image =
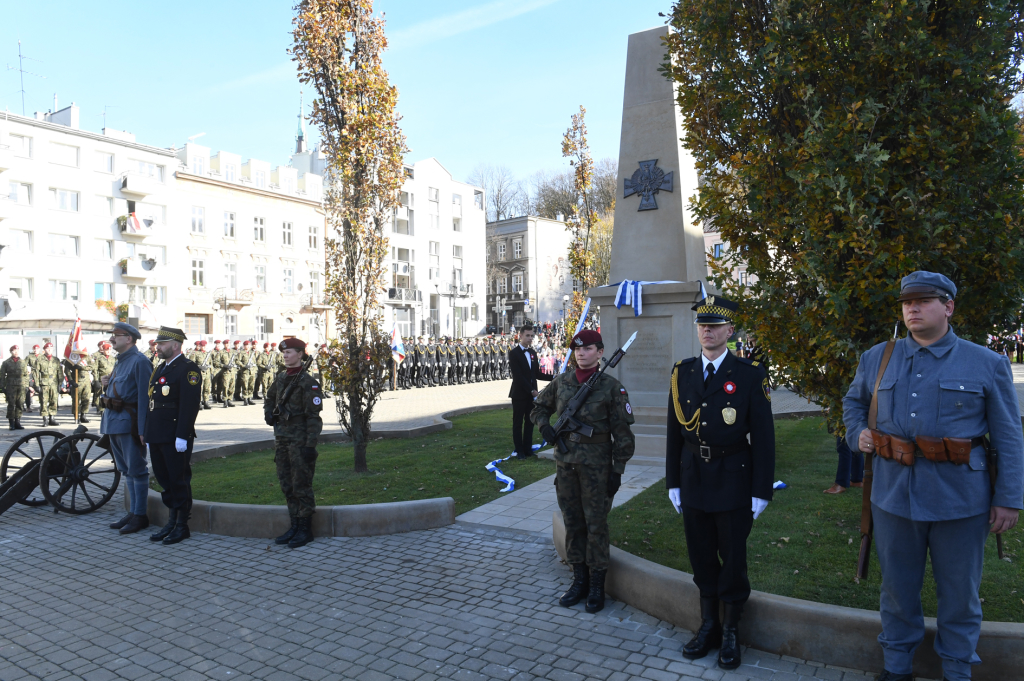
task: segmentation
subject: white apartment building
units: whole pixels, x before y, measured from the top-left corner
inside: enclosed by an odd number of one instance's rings
[[[528,320],[539,324],[561,322],[574,284],[570,271],[568,253],[572,238],[564,222],[535,216],[524,216],[487,223],[488,257],[488,280],[487,313],[488,325],[494,327],[500,332],[507,332],[513,327],[518,328]]]
[[[725,254],[729,247],[728,242],[723,241],[721,234],[716,230],[705,227],[704,234],[704,242],[708,265],[707,270],[708,276],[712,273],[710,265],[712,259],[720,258]],[[741,285],[753,284],[756,280],[752,274],[748,275],[745,261],[733,267],[732,278]]]
[[[396,210],[389,235],[390,253],[386,263],[389,280],[384,302],[385,310],[385,327],[389,332],[396,322],[403,336],[427,335],[461,337],[478,335],[485,330],[484,316],[486,269],[484,193],[482,188],[453,180],[451,175],[434,157],[405,166],[405,179],[400,196],[401,206]]]

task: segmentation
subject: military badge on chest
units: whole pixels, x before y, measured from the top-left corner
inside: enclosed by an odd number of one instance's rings
[[[736,421],[736,416],[737,414],[735,409],[731,407],[723,408],[722,413],[723,420],[726,425],[733,425]]]

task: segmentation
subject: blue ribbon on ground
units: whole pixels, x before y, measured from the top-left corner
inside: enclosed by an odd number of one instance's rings
[[[497,466],[501,463],[510,459],[516,456],[516,452],[513,451],[512,454],[504,458],[495,460],[489,463],[485,467],[488,472],[494,472],[498,482],[507,484],[503,489],[499,490],[500,493],[514,491],[515,487],[515,480],[503,473]],[[532,445],[532,449],[536,452],[544,446],[546,441],[539,445]]]

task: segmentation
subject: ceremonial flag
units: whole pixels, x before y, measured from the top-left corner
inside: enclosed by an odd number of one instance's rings
[[[395,321],[391,335],[391,349],[394,361],[398,364],[402,362],[406,356],[406,353],[403,341]]]
[[[75,324],[69,336],[64,352],[64,357],[73,363],[77,363],[81,356],[88,355],[88,350],[84,345],[82,339],[81,322],[80,318],[76,318]]]

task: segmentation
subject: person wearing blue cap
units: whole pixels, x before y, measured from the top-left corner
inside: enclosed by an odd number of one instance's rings
[[[879,681],[911,681],[914,654],[926,634],[920,594],[929,553],[937,592],[937,634],[933,647],[942,661],[944,681],[970,680],[972,666],[982,662],[976,651],[983,615],[979,596],[985,541],[990,532],[1001,533],[1014,527],[1024,503],[1024,447],[1018,402],[1008,358],[958,337],[951,326],[957,288],[949,278],[938,273],[917,270],[902,279],[899,299],[908,337],[874,346],[861,357],[854,381],[843,401],[848,446],[875,457],[872,477],[865,476],[866,509],[861,523],[873,525],[882,578],[880,604],[882,631],[878,638],[885,662]],[[992,480],[985,435],[991,437],[991,449],[997,452],[998,474]]]

